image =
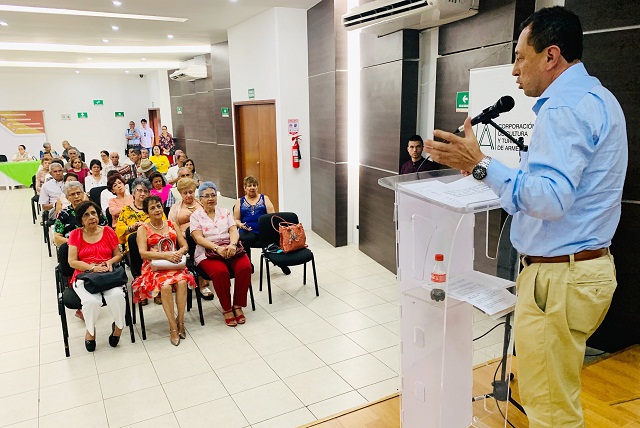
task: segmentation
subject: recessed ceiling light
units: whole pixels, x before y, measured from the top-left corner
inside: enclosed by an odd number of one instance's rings
[[[13,51],[48,52],[68,52],[88,54],[97,54],[122,53],[135,55],[146,54],[160,54],[179,53],[198,54],[209,53],[211,50],[210,45],[168,46],[135,46],[99,45],[79,45],[57,44],[35,43],[24,43],[4,42],[0,41],[0,51],[8,50]]]
[[[71,71],[86,69],[95,69],[102,70],[106,69],[115,70],[129,70],[170,69],[178,69],[181,65],[181,61],[159,61],[155,62],[147,61],[143,66],[139,61],[133,62],[92,62],[88,63],[62,62],[41,62],[35,61],[31,62],[25,61],[10,61],[0,60],[0,68],[5,67],[49,68],[63,68],[73,70]]]
[[[100,17],[124,19],[150,20],[155,21],[182,22],[186,22],[188,18],[181,18],[147,15],[143,15],[116,13],[99,12],[95,11],[54,8],[50,8],[26,6],[19,6],[0,4],[0,11],[47,14],[67,15]]]
[[[131,72],[129,70],[125,70],[126,75],[127,74]]]
[[[101,40],[105,43],[109,43],[109,40],[107,39],[103,39]]]
[[[91,57],[87,57],[87,60],[92,60],[92,58]]]
[[[0,21],[0,26],[8,26],[8,23],[4,21]]]
[[[81,72],[77,70],[76,69],[75,73],[78,74]]]
[[[142,61],[146,61],[146,58],[141,58]]]
[[[113,25],[111,26],[112,30],[116,31],[120,29],[118,28],[120,27]]]
[[[174,37],[174,36],[170,34],[166,36],[170,39],[173,39]]]
[[[112,2],[115,7],[120,6],[123,4],[119,1],[114,1]]]

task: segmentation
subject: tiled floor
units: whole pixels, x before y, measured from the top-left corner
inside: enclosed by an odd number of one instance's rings
[[[31,223],[30,189],[0,190],[0,280],[0,427],[190,427],[194,426],[277,428],[294,427],[397,392],[399,367],[398,336],[399,320],[395,276],[352,246],[334,248],[309,231],[309,245],[315,255],[321,296],[316,298],[311,281],[302,287],[302,268],[294,268],[291,276],[285,276],[277,269],[272,270],[273,304],[269,306],[266,291],[258,292],[259,253],[255,252],[256,273],[253,278],[257,311],[246,310],[247,324],[233,328],[226,327],[217,301],[205,302],[205,326],[200,326],[195,307],[187,316],[187,337],[177,348],[168,343],[169,328],[161,307],[152,304],[144,308],[148,340],[142,341],[138,329],[135,345],[124,336],[117,348],[110,348],[107,342],[111,321],[105,309],[97,326],[97,351],[91,355],[83,348],[84,324],[68,311],[71,357],[65,359],[55,292],[54,272],[55,258],[49,258],[43,244],[41,228]],[[501,353],[501,328],[475,343],[474,365]],[[474,333],[477,337],[496,322],[477,312]]]

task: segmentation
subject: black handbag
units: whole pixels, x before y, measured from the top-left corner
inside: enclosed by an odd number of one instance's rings
[[[73,288],[68,288],[68,287],[63,290],[62,295],[62,301],[65,307],[72,309],[82,309],[81,300]]]
[[[77,275],[76,279],[84,281],[84,287],[89,293],[94,294],[102,292],[115,287],[120,287],[126,284],[128,280],[124,267],[113,267],[113,270],[109,272],[85,272]]]

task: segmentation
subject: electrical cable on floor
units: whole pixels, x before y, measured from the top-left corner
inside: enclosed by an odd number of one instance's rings
[[[502,322],[496,325],[488,331],[480,336],[476,338],[473,339],[473,341],[479,340],[487,335],[496,328],[501,325],[504,325],[505,323],[506,322]]]
[[[507,418],[503,413],[500,407],[497,399],[494,394],[494,399],[499,412],[503,418],[512,428],[516,428]],[[500,359],[500,361],[496,368],[493,378],[493,384],[495,384],[498,371],[503,363],[505,359]]]

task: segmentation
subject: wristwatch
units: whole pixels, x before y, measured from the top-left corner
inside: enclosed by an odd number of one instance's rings
[[[491,157],[487,156],[486,156],[473,168],[472,175],[476,180],[480,180],[484,179],[487,175],[487,169],[492,159]]]

